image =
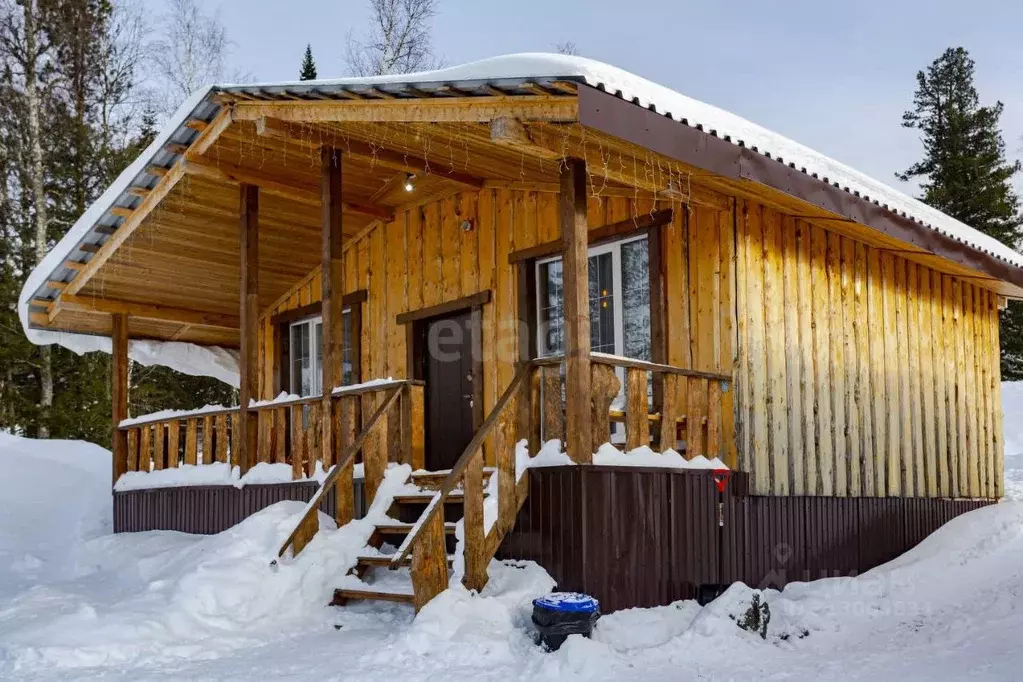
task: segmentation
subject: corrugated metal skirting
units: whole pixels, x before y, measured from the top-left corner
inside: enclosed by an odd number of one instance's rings
[[[239,488],[231,486],[190,486],[113,492],[114,532],[134,532],[154,530],[172,530],[197,534],[215,534],[233,526],[254,513],[278,502],[290,500],[308,502],[320,487],[314,480],[288,483],[249,485]],[[363,486],[361,481],[356,481],[355,492],[357,516],[361,518],[364,509]],[[328,495],[320,507],[323,512],[333,516],[336,508],[334,495]]]
[[[746,496],[746,474],[734,474],[724,498],[724,527],[719,531],[716,489],[710,472],[586,466],[530,469],[530,493],[513,529],[501,547],[498,557],[535,560],[546,568],[562,589],[583,591],[598,598],[606,612],[632,607],[660,605],[695,597],[698,584],[742,581],[751,586],[780,588],[787,583],[824,577],[856,575],[902,554],[953,517],[992,502],[907,498],[775,497]]]

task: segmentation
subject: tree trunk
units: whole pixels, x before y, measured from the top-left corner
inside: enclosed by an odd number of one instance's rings
[[[37,265],[42,261],[48,250],[47,211],[41,141],[41,100],[38,88],[38,75],[37,71],[38,53],[36,0],[23,0],[25,40],[25,72],[30,158],[29,176],[35,209],[35,252]],[[39,348],[40,356],[39,370],[40,390],[39,404],[40,408],[38,435],[42,438],[49,437],[49,414],[53,401],[53,382],[51,348],[44,345]]]

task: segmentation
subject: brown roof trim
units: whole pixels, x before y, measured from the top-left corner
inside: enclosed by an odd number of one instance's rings
[[[913,245],[968,268],[980,271],[1023,289],[1023,268],[1010,264],[865,198],[849,192],[764,155],[589,86],[580,86],[579,91],[579,123],[674,159],[728,178],[750,180],[774,189]]]

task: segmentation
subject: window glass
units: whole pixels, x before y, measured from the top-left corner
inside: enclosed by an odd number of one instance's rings
[[[615,331],[615,316],[617,307],[614,296],[614,263],[613,252],[608,252],[592,256],[588,260],[589,294],[591,334],[591,351],[612,354],[616,354]]]
[[[561,259],[540,264],[539,268],[538,307],[539,319],[540,355],[554,355],[563,352],[563,272]]]
[[[625,243],[621,247],[623,341],[623,355],[634,359],[651,360],[649,264],[648,241],[644,239]]]
[[[347,386],[354,384],[354,367],[353,354],[352,331],[352,317],[350,309],[346,309],[343,313],[342,323],[345,342],[343,346],[342,361],[342,384]]]
[[[306,322],[291,326],[291,341],[290,345],[291,361],[291,391],[300,395],[310,395],[312,390],[310,381],[311,375],[311,359],[310,352],[309,326]]]
[[[322,343],[323,331],[322,318],[317,317],[294,323],[291,327],[290,361],[291,365],[291,392],[304,396],[314,395],[322,393]],[[344,343],[342,355],[342,385],[351,385],[354,381],[353,341],[352,318],[350,309],[344,309],[342,321],[342,332],[344,336]]]

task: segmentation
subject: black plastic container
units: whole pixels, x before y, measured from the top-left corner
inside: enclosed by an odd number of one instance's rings
[[[571,633],[589,637],[596,622],[600,618],[599,602],[592,597],[578,593],[552,593],[533,600],[533,608],[532,620],[537,632],[537,643],[542,645],[549,651],[557,651]]]

